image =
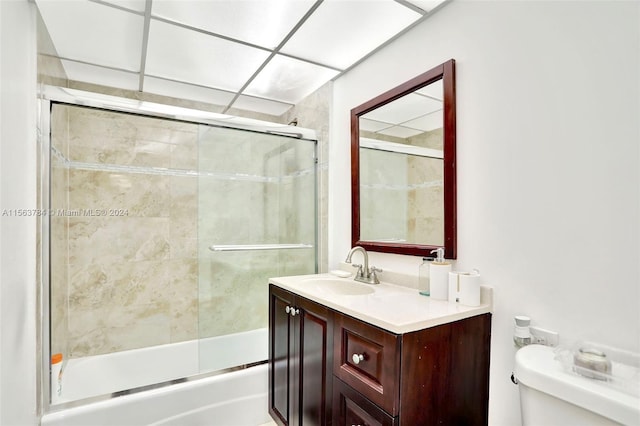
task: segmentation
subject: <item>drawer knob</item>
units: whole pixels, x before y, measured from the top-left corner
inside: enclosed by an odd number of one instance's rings
[[[292,315],[290,316],[294,317],[300,313],[299,309],[290,306],[286,306],[285,311],[286,313]]]
[[[353,363],[357,365],[358,364],[365,359],[363,354],[353,354],[352,359]]]

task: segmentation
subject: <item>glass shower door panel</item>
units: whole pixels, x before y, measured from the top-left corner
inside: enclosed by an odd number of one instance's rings
[[[59,403],[127,390],[197,374],[197,313],[196,309],[197,285],[195,240],[197,203],[196,156],[198,128],[195,124],[84,107],[54,103],[51,108],[50,185],[52,214],[50,218],[50,352],[62,353],[64,362]],[[191,354],[173,368],[153,367],[145,359],[158,360],[169,356],[170,344],[180,344],[190,340],[194,342]],[[130,367],[132,360],[139,361],[146,369]]]
[[[274,276],[315,272],[316,259],[315,212],[315,142],[268,134],[232,129],[201,126],[199,145],[199,210],[198,219],[200,368],[202,372],[222,369],[264,361],[267,355],[268,279]]]

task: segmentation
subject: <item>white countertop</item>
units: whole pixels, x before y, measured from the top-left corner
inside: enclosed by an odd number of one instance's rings
[[[330,274],[307,275],[270,278],[270,283],[333,309],[391,332],[399,334],[411,332],[491,312],[492,308],[492,289],[481,285],[481,305],[476,307],[467,306],[446,301],[434,300],[427,296],[421,296],[417,290],[384,282],[376,285],[355,282],[352,278],[339,278]],[[357,295],[343,295],[328,291],[322,291],[312,278],[325,278],[331,280],[342,280],[371,288],[373,292],[369,294]]]

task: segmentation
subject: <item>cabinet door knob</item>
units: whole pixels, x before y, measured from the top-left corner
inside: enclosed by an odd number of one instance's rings
[[[290,306],[286,306],[285,311],[288,315],[289,314],[292,308]]]
[[[357,365],[358,364],[365,359],[363,354],[353,354],[352,359],[353,363]]]
[[[300,312],[299,309],[291,307],[290,310],[290,314],[293,318],[294,317]]]

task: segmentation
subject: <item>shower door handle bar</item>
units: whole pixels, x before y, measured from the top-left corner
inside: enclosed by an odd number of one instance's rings
[[[212,251],[239,251],[262,250],[269,250],[292,249],[298,249],[313,248],[313,245],[307,244],[249,244],[245,245],[212,245],[208,248]]]

